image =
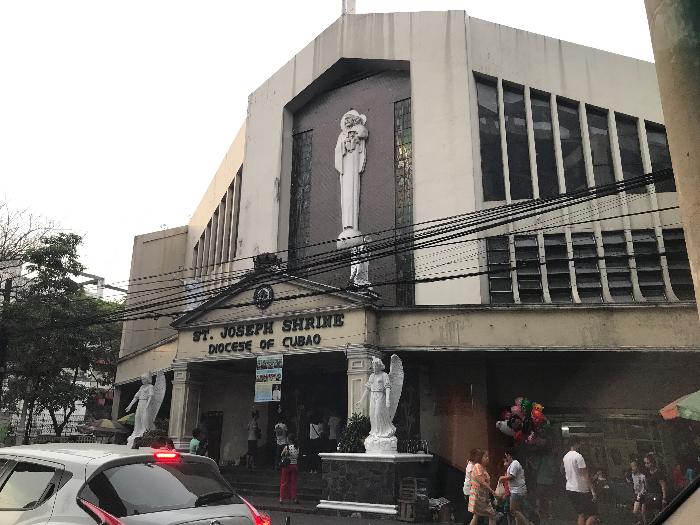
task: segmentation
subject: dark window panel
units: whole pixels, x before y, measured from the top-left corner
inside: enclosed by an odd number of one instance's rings
[[[550,100],[549,96],[537,93],[531,93],[531,104],[535,145],[539,193],[540,198],[547,198],[555,196],[560,193],[554,149],[553,130],[552,126]]]
[[[309,245],[310,231],[311,171],[312,147],[312,130],[293,135],[291,186],[290,218],[289,235],[289,249],[290,269],[294,269],[297,265],[303,264],[303,260],[306,255],[305,246]]]
[[[587,185],[583,152],[578,106],[574,103],[562,100],[558,100],[557,104],[564,171],[567,192],[571,192],[586,189]]]
[[[660,256],[658,249],[658,245],[654,230],[638,230],[632,232],[635,259],[636,263],[638,280],[641,292],[644,297],[649,300],[665,300],[665,295],[664,284]]]
[[[486,238],[487,262],[490,297],[490,303],[514,303],[510,268],[510,262],[508,237],[503,236]]]
[[[549,291],[552,302],[559,303],[559,302],[570,303],[573,301],[572,297],[568,255],[567,251],[566,238],[564,234],[544,234],[545,257]]]
[[[659,124],[646,123],[646,127],[647,139],[652,167],[654,172],[672,167],[671,159],[667,139],[665,127]],[[672,178],[666,180],[660,181],[655,184],[656,193],[667,192],[676,192],[675,180]]]
[[[528,143],[524,93],[524,87],[504,85],[503,90],[504,112],[508,159],[510,187],[510,195],[512,199],[529,199],[533,197]]]
[[[633,291],[629,261],[629,257],[627,252],[624,232],[620,231],[604,231],[602,234],[609,292],[615,301],[624,302],[629,302],[633,301]]]
[[[640,176],[644,174],[636,119],[617,114],[616,117],[616,123],[620,152],[623,177],[626,180]],[[628,191],[628,193],[644,193],[646,190],[645,186],[641,186]]]
[[[396,234],[408,233],[409,229],[403,227],[410,226],[413,222],[413,214],[412,149],[411,99],[409,98],[394,103],[394,132],[395,142],[394,146],[395,200],[395,218]],[[395,259],[398,281],[409,281],[415,278],[413,252],[409,250],[395,253]],[[397,306],[412,306],[415,302],[415,284],[399,282],[396,287]]]
[[[498,201],[505,200],[505,188],[503,174],[503,166],[498,109],[498,99],[496,83],[481,79],[477,79],[476,83],[477,89],[477,98],[479,122],[479,128],[483,192],[485,201]]]
[[[602,286],[595,240],[593,233],[574,233],[572,236],[572,243],[578,293],[582,302],[602,302]]]
[[[665,250],[671,284],[673,290],[678,299],[686,301],[691,301],[695,299],[694,290],[687,251],[684,237],[684,233],[682,229],[670,229],[668,230],[663,230],[663,234]]]
[[[515,253],[517,264],[517,278],[520,301],[523,303],[543,303],[543,294],[539,258],[537,236],[515,236]]]
[[[608,116],[606,111],[593,108],[587,108],[587,116],[592,158],[594,177],[596,186],[608,185],[615,182],[613,167],[608,126]]]

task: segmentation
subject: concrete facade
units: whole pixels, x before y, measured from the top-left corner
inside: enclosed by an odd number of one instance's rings
[[[454,12],[347,15],[336,21],[249,96],[248,116],[187,227],[136,238],[130,295],[138,292],[142,277],[167,272],[185,280],[185,285],[170,291],[179,302],[172,308],[189,312],[170,326],[168,320],[126,322],[117,384],[131,383],[145,369],[168,368],[174,373],[169,432],[182,445],[204,413],[222,413],[220,462],[236,462],[246,450],[245,422],[252,404],[255,356],[283,353],[292,385],[282,396],[287,410],[294,410],[299,433],[304,434],[305,387],[315,402],[342,404],[349,417],[368,377],[370,358],[399,352],[411,377],[401,418],[401,427],[413,426],[406,438],[421,437],[448,466],[461,469],[469,448],[499,442],[493,423],[498,406],[515,395],[498,380],[499,364],[516,373],[511,362],[530,361],[531,381],[515,383],[546,398],[543,402],[558,409],[560,418],[625,418],[656,426],[654,401],[637,402],[647,379],[668,368],[682,373],[697,362],[700,338],[695,304],[678,296],[677,261],[665,253],[668,229],[681,229],[677,193],[648,187],[643,193],[617,195],[482,232],[457,246],[421,249],[414,256],[416,278],[447,277],[489,268],[488,237],[510,234],[506,257],[513,268],[518,260],[518,236],[535,227],[542,292],[540,304],[527,303],[521,270],[511,272],[512,305],[495,305],[488,271],[470,277],[415,283],[415,304],[399,308],[344,289],[345,270],[336,272],[331,280],[276,275],[266,281],[252,272],[254,256],[276,252],[284,260],[289,247],[291,178],[294,134],[313,126],[326,146],[336,141],[340,106],[382,104],[385,118],[369,119],[369,157],[381,149],[381,170],[393,170],[389,150],[391,97],[362,97],[359,91],[387,84],[411,99],[413,224],[475,212],[517,202],[511,195],[504,95],[512,84],[523,90],[533,198],[538,197],[538,165],[531,97],[544,96],[549,103],[556,181],[565,189],[568,161],[557,107],[562,100],[574,108],[580,123],[581,165],[588,187],[594,186],[597,166],[587,114],[600,109],[606,112],[611,177],[618,182],[628,178],[623,132],[618,133],[618,118],[630,119],[639,147],[639,165],[645,174],[655,170],[649,127],[664,123],[653,64],[485,22]],[[503,200],[486,200],[483,190],[478,84],[483,78],[495,85],[505,192]],[[564,238],[572,299],[566,304],[555,303],[547,270],[549,233]],[[367,231],[394,227],[392,178],[376,171],[383,182],[370,187],[373,214],[365,216]],[[312,241],[333,240],[332,185],[316,177],[312,215],[320,224]],[[580,234],[590,235],[601,294],[598,304],[586,304],[586,273],[574,264]],[[608,251],[610,238],[618,234],[628,268],[630,297],[626,304],[616,299],[616,273]],[[294,333],[283,330],[285,320],[342,315],[343,325],[319,328],[315,324]],[[690,388],[687,378],[675,382],[663,371],[659,408]],[[266,283],[271,285],[276,298],[266,310],[254,305],[253,290]],[[656,259],[653,297],[642,260],[642,248],[651,246]],[[269,441],[275,405],[259,404],[264,443]],[[571,395],[571,383],[605,393],[581,404]],[[570,369],[564,382],[535,371],[539,368],[554,376],[573,357],[583,376]],[[252,334],[233,338],[220,335],[233,325],[251,325]],[[332,152],[323,149],[311,164],[315,175]],[[291,344],[299,334],[320,336],[313,344]],[[605,368],[614,354],[619,370]],[[270,332],[254,331],[270,322]],[[673,369],[674,360],[687,366]]]

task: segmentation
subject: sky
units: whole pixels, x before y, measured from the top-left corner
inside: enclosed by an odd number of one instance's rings
[[[81,256],[87,272],[104,276],[109,284],[123,285],[128,280],[134,235],[186,224],[245,118],[248,95],[341,15],[341,0],[203,0],[186,2],[177,0],[45,0],[0,0],[0,201],[55,221],[62,228],[85,236]],[[653,58],[643,0],[357,0],[357,13],[463,9],[474,17],[653,62]]]

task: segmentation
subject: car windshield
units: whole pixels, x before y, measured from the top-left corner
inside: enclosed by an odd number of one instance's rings
[[[175,463],[139,463],[116,466],[105,470],[91,479],[81,493],[80,498],[94,504],[117,517],[121,517],[177,509],[191,508],[205,504],[218,505],[241,503],[240,497],[233,494],[230,487],[213,467],[205,463],[184,461]]]

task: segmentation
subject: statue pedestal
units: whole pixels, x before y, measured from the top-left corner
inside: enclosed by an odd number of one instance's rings
[[[345,228],[339,235],[337,241],[337,249],[347,249],[360,246],[364,243],[364,239],[363,234],[359,231],[353,228]]]
[[[345,512],[359,512],[383,515],[398,515],[398,502],[401,479],[405,477],[418,477],[429,478],[428,470],[432,455],[423,453],[417,454],[390,452],[392,453],[321,453],[322,464],[323,498],[316,507],[323,509],[329,509]]]

